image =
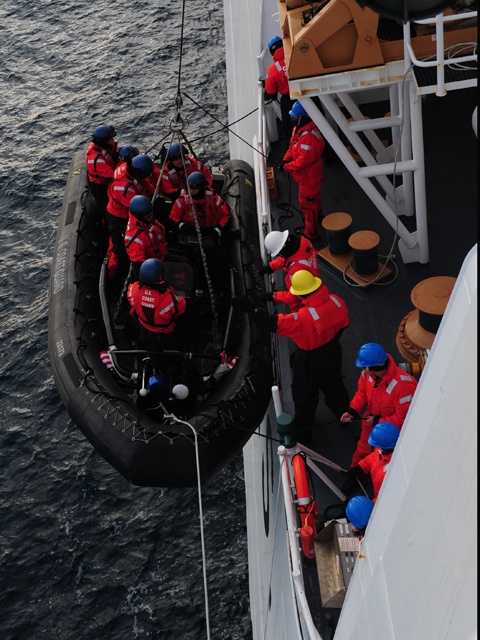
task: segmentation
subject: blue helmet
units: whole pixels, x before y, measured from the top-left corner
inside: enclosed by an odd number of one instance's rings
[[[382,346],[377,343],[365,343],[359,350],[356,361],[356,366],[360,368],[379,366],[388,362],[388,355]]]
[[[131,164],[133,170],[136,176],[142,179],[148,177],[152,172],[154,167],[153,162],[148,155],[141,154],[133,158]]]
[[[153,258],[148,259],[141,265],[139,275],[140,283],[148,285],[155,285],[163,280],[164,272],[164,265],[159,259]]]
[[[131,199],[129,207],[130,212],[133,216],[139,220],[143,221],[147,218],[151,216],[153,207],[151,202],[149,198],[143,195],[136,195]]]
[[[202,172],[196,171],[190,174],[187,179],[190,187],[200,189],[205,188],[208,184],[207,180],[205,176]]]
[[[272,57],[276,50],[283,46],[283,42],[282,38],[278,36],[274,36],[269,40],[268,44],[268,48],[271,55],[272,55]]]
[[[106,125],[98,125],[94,130],[92,138],[92,141],[102,146],[108,143],[110,139],[114,138],[116,135],[116,130],[114,126]]]
[[[135,157],[139,155],[139,149],[132,145],[125,145],[120,148],[118,156],[122,162],[129,162]]]
[[[309,117],[308,113],[307,112],[301,104],[301,103],[297,101],[294,104],[288,114],[292,117],[298,117],[305,116]]]
[[[393,423],[387,422],[379,422],[373,428],[368,438],[368,443],[372,446],[381,449],[393,449],[395,446],[401,431]]]
[[[346,507],[346,515],[351,524],[358,529],[362,529],[366,527],[374,507],[373,501],[364,496],[355,496],[350,499]]]
[[[168,148],[167,156],[169,160],[171,160],[185,156],[187,152],[185,148],[186,147],[184,147],[178,143],[172,143]]]

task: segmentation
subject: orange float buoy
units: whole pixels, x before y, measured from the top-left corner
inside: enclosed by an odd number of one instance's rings
[[[315,521],[315,516],[318,512],[318,506],[312,498],[308,479],[304,455],[298,454],[293,457],[292,462],[297,499],[297,508],[299,512],[301,521],[300,538],[303,552],[307,558],[312,559],[315,557],[315,553],[313,539],[316,534]]]

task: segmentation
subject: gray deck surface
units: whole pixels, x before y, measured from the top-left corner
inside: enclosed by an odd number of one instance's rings
[[[343,371],[346,386],[351,398],[355,391],[360,370],[354,364],[358,347],[367,342],[379,342],[398,362],[405,360],[396,348],[396,336],[402,318],[414,308],[410,298],[411,291],[418,282],[430,277],[444,275],[456,277],[467,254],[477,241],[477,141],[472,129],[471,120],[477,97],[475,89],[450,92],[444,99],[429,95],[423,102],[423,114],[430,256],[428,265],[411,264],[406,266],[402,263],[400,252],[395,248],[398,276],[391,284],[370,286],[366,289],[354,288],[345,282],[341,273],[320,259],[321,276],[331,292],[340,295],[345,301],[349,311],[350,325],[341,338],[344,358]],[[338,159],[325,168],[323,187],[324,215],[339,211],[348,212],[353,218],[351,232],[367,229],[375,231],[380,235],[379,255],[387,255],[394,238],[394,232]],[[348,469],[360,429],[359,422],[343,427],[320,399],[317,411],[313,447],[322,455]],[[276,171],[278,198],[274,203],[275,228],[293,229],[303,224],[298,209],[296,184],[289,175]],[[318,522],[322,521],[325,508],[340,501],[322,482],[316,481],[315,497],[320,507]],[[273,146],[270,156],[274,166],[281,160],[286,144],[284,139]],[[305,579],[312,584],[313,594],[317,588],[316,567],[307,567]],[[340,487],[343,481],[342,475],[320,464],[319,467]],[[293,407],[288,401],[290,391],[284,387],[285,409],[293,412]],[[316,621],[325,633],[327,621]],[[286,306],[278,305],[277,312],[287,312]],[[319,606],[312,606],[312,612],[319,611]],[[288,358],[284,352],[283,363]]]

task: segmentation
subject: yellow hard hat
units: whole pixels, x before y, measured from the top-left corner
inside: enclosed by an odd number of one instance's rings
[[[298,270],[292,277],[291,282],[290,293],[297,295],[306,295],[315,291],[322,285],[322,280],[306,270]]]

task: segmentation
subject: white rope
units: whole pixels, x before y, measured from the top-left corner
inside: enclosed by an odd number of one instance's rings
[[[178,418],[174,415],[168,413],[163,405],[161,405],[166,414],[165,417],[171,419],[175,422],[186,426],[190,428],[194,434],[195,444],[196,465],[198,492],[199,507],[200,523],[201,544],[202,554],[203,574],[205,601],[206,629],[207,635],[207,640],[211,639],[210,632],[208,594],[208,589],[206,567],[206,558],[204,537],[203,516],[200,470],[197,433],[193,426],[189,423]]]

